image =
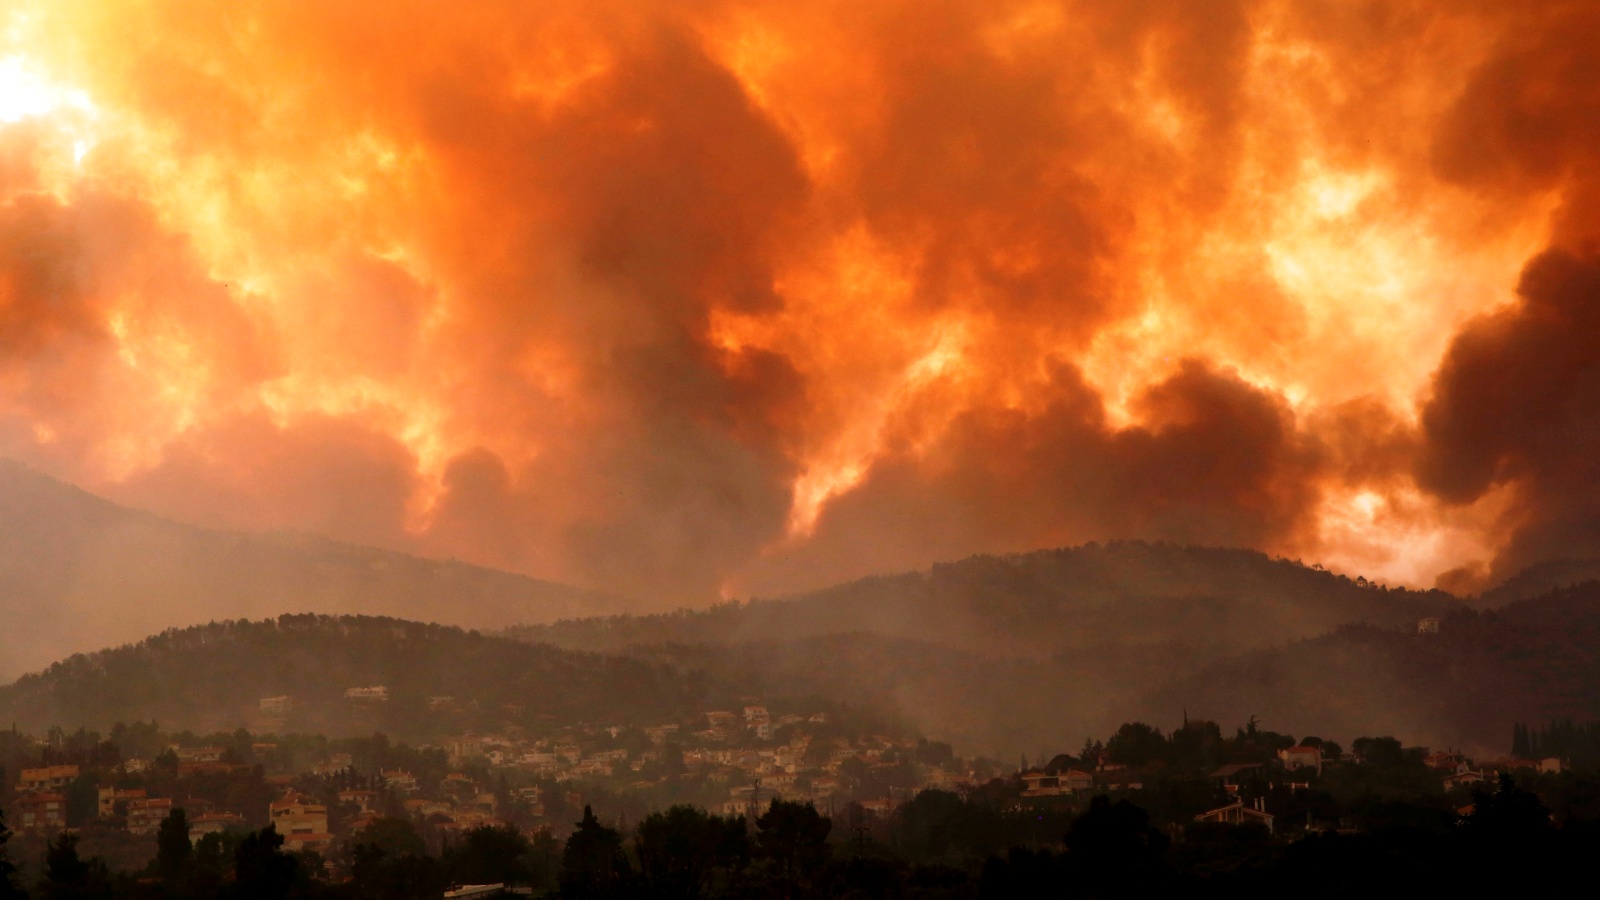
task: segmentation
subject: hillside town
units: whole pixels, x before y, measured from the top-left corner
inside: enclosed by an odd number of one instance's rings
[[[84,827],[153,836],[175,808],[185,810],[191,840],[273,824],[290,851],[330,855],[381,817],[405,818],[441,844],[477,828],[509,826],[530,833],[564,834],[581,808],[592,804],[623,821],[672,804],[688,803],[718,815],[752,819],[774,799],[807,804],[832,815],[885,816],[926,790],[968,794],[1001,786],[1018,806],[1080,802],[1093,794],[1134,795],[1175,776],[1171,760],[1158,759],[1168,739],[1143,724],[1125,725],[1108,743],[1087,742],[1081,752],[1017,768],[955,754],[947,744],[880,734],[851,734],[834,727],[827,712],[777,711],[755,701],[737,709],[708,711],[691,721],[642,728],[580,723],[536,738],[519,732],[465,732],[428,746],[390,745],[383,736],[342,741],[239,731],[202,740],[185,732],[150,756],[122,755],[125,746],[153,746],[154,726],[118,727],[110,739],[54,732],[43,742],[15,733],[5,735],[10,756],[28,749],[50,764],[19,767],[3,788],[6,819],[18,832],[47,834]],[[1311,737],[1298,742],[1256,729],[1253,722],[1230,742],[1210,723],[1186,723],[1169,741],[1205,726],[1214,749],[1236,744],[1199,773],[1214,790],[1215,806],[1189,811],[1194,822],[1259,822],[1273,832],[1285,799],[1318,791],[1331,773],[1359,768],[1384,755],[1413,762],[1434,792],[1458,798],[1461,813],[1470,812],[1469,794],[1509,773],[1559,774],[1566,766],[1560,757],[1472,759],[1457,751],[1402,747],[1392,739],[1362,738],[1348,754],[1334,743]],[[261,712],[280,716],[293,707],[291,696],[261,698]],[[1351,826],[1310,813],[1291,824],[1304,829]],[[384,701],[385,686],[350,687],[351,699]],[[445,708],[456,701],[436,696],[431,703]]]
[[[175,807],[186,810],[192,838],[274,824],[291,851],[323,853],[383,815],[412,820],[442,840],[485,825],[562,832],[585,804],[597,801],[623,815],[686,801],[723,816],[750,816],[774,798],[806,803],[827,811],[852,805],[882,813],[924,789],[956,790],[1001,773],[993,762],[959,757],[944,743],[837,728],[826,711],[773,711],[758,701],[730,710],[710,710],[692,720],[645,727],[587,724],[558,728],[535,738],[514,727],[503,732],[464,732],[430,745],[389,747],[385,739],[342,741],[239,732],[204,737],[185,734],[145,755],[125,755],[135,728],[103,740],[88,732],[39,740],[8,734],[13,754],[27,748],[53,764],[20,767],[6,785],[6,818],[17,831],[48,833],[93,823],[138,835],[153,835]],[[345,696],[354,701],[386,701],[384,685],[350,687]],[[292,696],[261,698],[263,715],[284,716],[295,706]],[[429,705],[446,710],[457,701],[435,696]]]
[[[0,848],[14,859],[46,860],[71,850],[131,879],[195,879],[160,861],[185,848],[214,868],[264,852],[321,886],[371,882],[381,870],[403,878],[407,859],[427,860],[429,884],[471,881],[553,891],[585,839],[614,841],[620,873],[650,866],[648,845],[678,828],[726,828],[735,845],[780,827],[805,830],[845,859],[890,853],[912,865],[960,863],[971,878],[991,879],[994,854],[1028,847],[1063,866],[1051,849],[1076,828],[1133,827],[1145,845],[1218,853],[1215,845],[1266,853],[1339,834],[1391,840],[1395,827],[1449,829],[1500,815],[1514,801],[1554,823],[1591,813],[1594,759],[1585,754],[1575,769],[1562,747],[1589,747],[1596,733],[1585,725],[1517,726],[1510,754],[1490,756],[1404,745],[1393,737],[1357,737],[1347,749],[1332,740],[1272,733],[1253,719],[1228,736],[1213,722],[1187,719],[1169,733],[1136,721],[1073,752],[1010,765],[958,755],[945,743],[843,728],[829,712],[788,709],[755,699],[736,708],[708,710],[688,721],[642,727],[584,723],[547,729],[545,733],[465,732],[415,747],[380,736],[344,738],[238,730],[207,735],[161,732],[153,723],[117,724],[108,735],[53,730],[42,738],[0,731],[0,757],[6,765],[0,809],[13,835]],[[719,863],[733,877],[773,878],[736,854]],[[264,711],[292,708],[292,697],[261,698]],[[382,685],[361,686],[362,702],[382,702]]]

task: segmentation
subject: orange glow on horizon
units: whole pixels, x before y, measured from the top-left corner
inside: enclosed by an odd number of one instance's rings
[[[952,467],[972,459],[1035,503],[1032,484],[1066,492],[1033,518],[1004,514],[964,552],[1113,537],[1240,540],[1398,583],[1429,585],[1440,572],[1492,558],[1505,541],[1512,489],[1453,507],[1417,487],[1402,451],[1367,448],[1361,429],[1416,430],[1440,362],[1467,322],[1512,303],[1523,265],[1556,238],[1570,182],[1484,187],[1442,174],[1441,147],[1465,85],[1521,21],[1494,14],[1428,13],[1427,28],[1276,3],[1143,13],[1089,4],[716,5],[688,10],[558,4],[540,12],[478,6],[446,21],[430,4],[403,4],[381,24],[351,3],[312,10],[239,3],[207,22],[173,2],[138,11],[90,2],[13,3],[0,44],[0,197],[22,222],[55,222],[60,270],[0,371],[0,452],[177,517],[236,527],[301,527],[626,591],[688,597],[791,584],[769,561],[796,552],[819,580],[905,565],[963,544],[856,557],[841,514],[865,535],[903,511],[839,510],[918,483],[976,521],[992,487],[967,485]],[[1180,477],[1169,437],[1218,409],[1286,429],[1283,472],[1255,472],[1251,499],[1223,501],[1220,475],[1188,475],[1171,498],[1148,486]],[[372,494],[337,498],[286,473],[322,465]],[[1135,452],[1149,453],[1151,473],[1118,467]]]

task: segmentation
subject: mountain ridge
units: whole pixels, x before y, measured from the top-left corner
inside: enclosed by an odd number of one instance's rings
[[[1046,656],[1076,647],[1104,644],[1107,627],[1131,643],[1151,644],[1194,639],[1196,627],[1210,627],[1222,643],[1245,645],[1321,634],[1342,624],[1366,621],[1389,626],[1441,614],[1461,604],[1458,598],[1439,590],[1391,589],[1252,550],[1188,546],[1162,542],[1116,541],[1003,555],[979,554],[919,571],[872,576],[801,594],[720,604],[708,609],[595,617],[512,628],[514,636],[580,649],[617,651],[635,643],[760,640],[860,631],[948,644],[973,652]],[[1265,639],[1257,642],[1240,634],[1244,628],[1259,630]],[[1085,622],[1098,625],[1094,635],[1080,639]],[[1123,626],[1138,618],[1139,634]]]
[[[478,628],[497,628],[628,608],[632,600],[453,560],[441,561],[294,532],[251,533],[216,530],[170,521],[152,513],[123,506],[9,460],[0,460],[0,607],[10,627],[0,645],[0,678],[14,677],[75,653],[121,644],[168,628],[222,618],[250,618],[302,612],[383,614]]]
[[[261,698],[288,695],[294,704],[288,720],[273,726],[345,736],[379,730],[410,739],[477,727],[499,727],[507,706],[520,708],[517,717],[536,719],[542,715],[652,723],[655,715],[677,716],[699,710],[702,686],[678,671],[639,660],[521,643],[456,627],[377,616],[284,615],[266,620],[227,620],[163,631],[134,642],[69,657],[0,687],[0,718],[41,733],[52,726],[104,729],[116,722],[155,720],[168,727],[221,732],[262,725]],[[368,703],[345,698],[348,687],[386,686],[387,701]],[[463,705],[446,716],[429,709],[430,697],[457,696]]]

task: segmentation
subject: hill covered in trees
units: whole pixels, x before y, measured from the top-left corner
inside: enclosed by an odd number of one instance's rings
[[[600,655],[516,642],[454,628],[378,617],[286,615],[275,620],[222,622],[164,632],[138,643],[69,658],[0,689],[0,720],[40,733],[52,726],[105,729],[114,722],[155,719],[164,727],[212,731],[261,726],[260,698],[288,695],[294,709],[273,728],[335,735],[385,732],[405,739],[515,723],[534,725],[542,721],[653,724],[703,712],[705,703],[727,699],[697,675],[635,658]],[[344,696],[347,687],[387,686],[389,700],[349,701]],[[433,697],[451,697],[448,714],[429,707]]]
[[[618,610],[626,604],[618,598],[457,562],[441,562],[294,533],[245,534],[190,527],[122,507],[8,461],[0,460],[0,613],[7,625],[0,633],[0,678],[11,678],[67,656],[141,638],[166,628],[216,619],[275,616],[285,612],[379,614],[479,628],[494,628]]]
[[[694,660],[694,666],[753,683],[784,682],[830,696],[867,698],[932,736],[997,756],[1069,743],[1114,725],[1169,684],[1244,654],[1319,636],[1351,623],[1389,630],[1464,608],[1445,592],[1395,590],[1251,551],[1120,542],[1008,556],[978,556],[915,573],[871,578],[796,597],[725,604],[706,610],[654,615],[599,617],[510,630],[519,639],[649,659]]]
[[[624,601],[496,571],[295,535],[246,535],[191,528],[118,506],[13,464],[0,463],[0,601],[8,626],[0,640],[0,675],[42,666],[77,650],[118,644],[186,622],[296,612],[385,614],[505,632],[510,641],[405,621],[319,616],[187,628],[109,651],[74,657],[0,692],[0,714],[39,727],[154,717],[203,729],[250,723],[260,697],[285,694],[303,699],[292,726],[335,732],[381,726],[402,735],[441,724],[418,711],[430,696],[461,695],[483,710],[512,706],[563,718],[671,720],[681,711],[735,705],[741,696],[801,695],[858,705],[974,752],[1003,756],[1072,743],[1136,714],[1166,720],[1183,711],[1226,720],[1259,715],[1277,727],[1296,728],[1314,708],[1323,729],[1370,733],[1388,730],[1429,743],[1501,741],[1511,722],[1596,715],[1600,673],[1585,669],[1589,632],[1578,614],[1553,598],[1582,596],[1585,589],[1538,596],[1543,586],[1579,580],[1592,565],[1581,560],[1532,570],[1466,604],[1445,592],[1397,590],[1251,551],[1123,541],[1005,556],[978,556],[917,572],[869,578],[801,595],[652,615],[592,615],[620,608]],[[395,699],[380,709],[342,708],[342,691],[364,683],[390,684]],[[1430,645],[1413,632],[1424,616],[1446,622]]]
[[[1542,562],[1530,566],[1472,599],[1471,604],[1479,608],[1489,609],[1503,607],[1521,600],[1533,598],[1550,592],[1600,579],[1600,559],[1561,559]]]
[[[1412,629],[1347,626],[1319,638],[1246,654],[1196,672],[1152,694],[1145,706],[1151,709],[1182,707],[1224,717],[1234,713],[1255,714],[1273,728],[1304,729],[1314,723],[1333,733],[1360,731],[1405,734],[1440,745],[1503,751],[1517,723],[1600,719],[1600,582],[1590,581],[1490,610],[1457,609],[1442,617],[1437,633],[1419,633]]]
[[[600,617],[513,629],[515,636],[580,649],[615,650],[638,644],[767,640],[859,632],[934,643],[984,655],[1046,657],[1060,652],[1108,645],[1149,646],[1201,642],[1229,651],[1318,635],[1350,622],[1393,626],[1456,609],[1460,601],[1441,591],[1393,590],[1254,551],[1126,541],[1001,556],[981,555],[918,572],[868,578],[794,597],[726,604],[707,610],[648,615]]]
[[[982,652],[954,636],[944,641],[852,630],[824,633],[631,643],[600,652],[563,647],[508,638],[387,618],[294,616],[173,629],[139,643],[70,658],[0,689],[0,718],[36,730],[147,719],[203,731],[237,728],[355,734],[379,731],[414,739],[515,724],[650,724],[694,721],[704,710],[734,708],[750,699],[799,698],[850,707],[973,752],[1007,758],[1075,744],[1132,716],[1167,722],[1183,715],[1263,722],[1274,729],[1343,735],[1393,733],[1418,743],[1502,752],[1514,723],[1600,719],[1600,583],[1587,583],[1493,610],[1476,610],[1443,600],[1438,634],[1418,634],[1409,608],[1403,622],[1345,624],[1320,635],[1243,649],[1205,639],[1081,644],[1046,653]],[[676,627],[698,620],[724,624],[752,605],[653,618]],[[610,619],[571,623],[539,631],[571,635],[585,628],[612,635],[640,620]],[[284,721],[263,723],[261,697],[293,696],[295,708]],[[389,687],[389,701],[346,701],[345,688],[378,684]],[[1423,604],[1438,598],[1356,587],[1373,596]],[[449,696],[447,716],[428,701]]]

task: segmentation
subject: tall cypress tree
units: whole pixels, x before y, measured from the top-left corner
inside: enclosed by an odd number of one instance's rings
[[[157,841],[156,869],[163,883],[169,891],[177,890],[185,875],[193,849],[189,834],[189,826],[185,810],[181,807],[173,809],[161,823]]]
[[[1525,759],[1531,756],[1531,748],[1527,724],[1518,723],[1513,726],[1513,736],[1511,752],[1512,756]]]

